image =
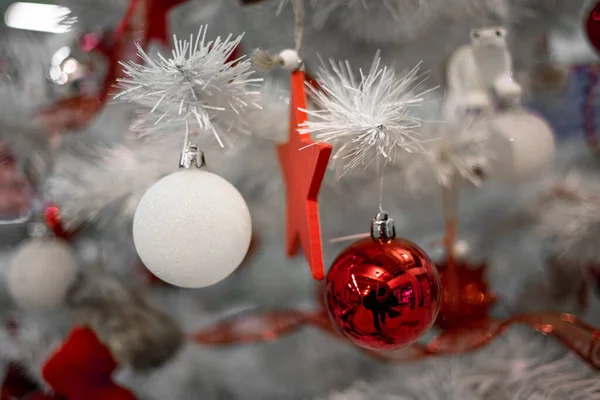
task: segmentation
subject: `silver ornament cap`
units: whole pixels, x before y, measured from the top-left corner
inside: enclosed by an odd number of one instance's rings
[[[181,155],[179,166],[182,168],[190,169],[193,166],[197,168],[202,168],[206,166],[204,152],[200,151],[199,147],[195,144],[187,143]]]
[[[394,220],[390,218],[386,212],[380,211],[374,218],[372,222],[371,229],[371,236],[373,239],[385,241],[391,240],[396,237],[395,225]]]

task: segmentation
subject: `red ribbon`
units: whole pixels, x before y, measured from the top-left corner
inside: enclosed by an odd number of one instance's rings
[[[503,332],[509,326],[516,323],[528,325],[543,334],[552,336],[578,355],[593,368],[600,369],[600,330],[567,313],[537,313],[520,315],[502,320],[487,319],[468,327],[443,331],[427,344],[418,343],[396,350],[383,352],[364,349],[360,350],[377,359],[388,362],[396,362],[411,361],[434,356],[453,354],[460,354],[478,349],[488,344]],[[219,346],[273,341],[282,336],[294,333],[300,329],[309,326],[315,327],[344,341],[347,341],[331,324],[326,312],[322,310],[310,312],[290,310],[275,311],[238,316],[192,334],[191,339],[200,345]]]

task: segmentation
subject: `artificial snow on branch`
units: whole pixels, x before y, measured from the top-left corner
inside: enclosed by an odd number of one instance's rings
[[[308,85],[317,105],[317,110],[306,110],[310,118],[301,130],[301,133],[314,133],[316,139],[332,144],[334,148],[333,161],[344,165],[342,175],[351,169],[360,166],[367,167],[380,158],[382,165],[389,161],[393,161],[398,150],[409,153],[425,152],[424,143],[416,129],[422,125],[422,121],[414,115],[411,109],[423,102],[423,96],[433,89],[417,92],[425,79],[418,76],[418,65],[402,77],[398,77],[393,69],[381,66],[378,52],[368,73],[359,70],[359,79],[356,79],[348,61],[338,63],[331,61],[331,69],[324,67],[319,70],[317,77],[321,89]]]
[[[427,136],[432,138],[430,151],[406,167],[406,177],[409,187],[418,190],[429,189],[436,186],[448,189],[458,183],[465,183],[478,186],[482,183],[489,169],[493,154],[490,144],[489,126],[485,120],[476,118],[467,118],[449,122],[436,124]],[[427,184],[433,180],[433,184]]]
[[[556,185],[551,195],[543,202],[543,207],[539,207],[538,229],[541,234],[551,239],[558,258],[576,267],[586,266],[585,264],[600,261],[600,248],[597,243],[600,236],[600,180],[593,174],[584,174],[573,170],[564,181]]]
[[[206,27],[201,27],[195,39],[191,35],[189,41],[179,40],[174,36],[174,48],[171,58],[167,59],[159,53],[156,60],[151,57],[137,44],[138,54],[143,61],[142,65],[132,62],[122,64],[126,77],[119,80],[119,87],[123,91],[114,97],[135,102],[151,110],[143,115],[147,126],[162,124],[165,131],[174,130],[181,131],[187,120],[195,120],[199,130],[212,132],[222,147],[223,143],[213,124],[213,120],[221,113],[227,112],[229,118],[232,114],[237,116],[249,106],[257,106],[251,98],[258,92],[249,90],[262,80],[250,77],[254,72],[249,60],[244,57],[231,59],[232,54],[242,39],[242,34],[233,40],[231,35],[223,40],[219,37],[210,42],[206,41]]]
[[[162,138],[151,140],[135,140],[131,138],[124,143],[98,150],[97,161],[90,164],[90,159],[66,155],[56,166],[55,172],[45,186],[49,195],[60,207],[62,220],[66,229],[71,230],[86,222],[102,222],[129,221],[133,215],[140,199],[144,193],[154,182],[177,169],[176,163],[165,163],[164,159],[170,153],[175,159],[180,150],[180,144],[166,141]],[[116,218],[102,218],[107,216],[104,212],[111,207]]]

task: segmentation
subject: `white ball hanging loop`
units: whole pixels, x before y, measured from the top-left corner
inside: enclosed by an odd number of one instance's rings
[[[212,285],[226,278],[241,264],[249,248],[252,233],[250,213],[244,199],[234,186],[219,176],[201,169],[192,168],[176,172],[156,182],[144,195],[139,204],[134,217],[133,228],[133,238],[140,259],[151,272],[164,281],[176,286],[191,288],[199,288]]]
[[[292,49],[285,49],[279,53],[279,55],[283,61],[282,65],[284,69],[293,71],[299,68],[301,61],[300,57],[297,51]]]

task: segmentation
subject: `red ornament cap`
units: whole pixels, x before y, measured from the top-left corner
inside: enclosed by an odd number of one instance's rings
[[[600,2],[598,2],[590,12],[586,21],[585,27],[589,41],[600,54]]]
[[[393,226],[385,214],[380,214],[374,222],[372,237],[355,242],[343,251],[334,262],[327,276],[326,293],[327,308],[334,323],[343,334],[358,346],[374,350],[392,350],[406,346],[414,342],[429,330],[436,318],[440,305],[441,288],[438,274],[434,265],[420,248],[407,240],[395,238]]]
[[[290,256],[295,255],[301,246],[309,264],[314,279],[321,281],[324,277],[324,268],[319,213],[317,198],[326,170],[333,147],[329,144],[314,142],[308,134],[299,134],[298,129],[307,119],[306,113],[302,110],[306,109],[305,78],[303,71],[293,71],[291,77],[289,142],[278,146],[277,150],[286,188],[287,204],[286,252]]]

